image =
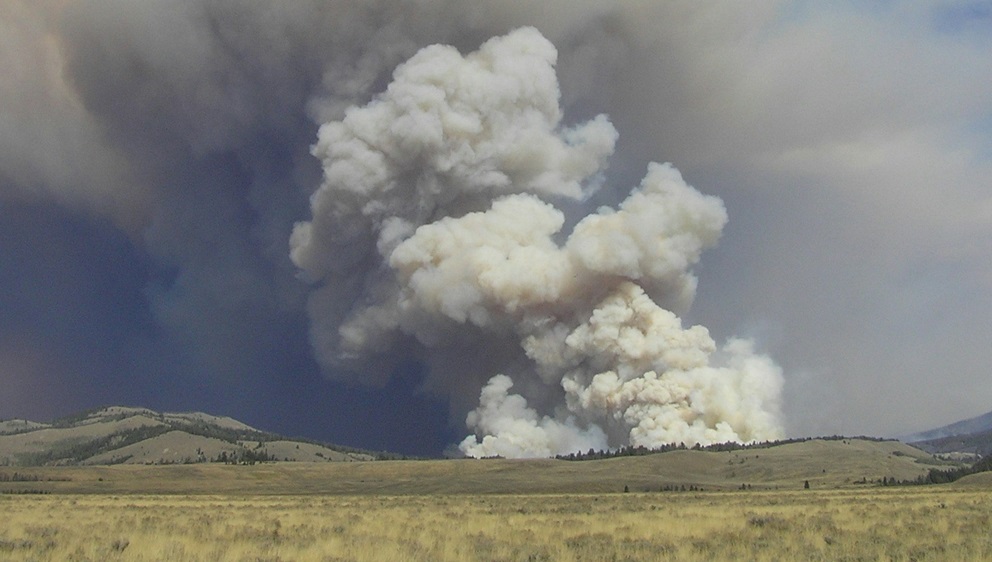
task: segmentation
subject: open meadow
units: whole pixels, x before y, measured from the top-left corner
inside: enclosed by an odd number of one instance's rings
[[[716,452],[680,450],[665,453],[587,461],[486,459],[309,463],[303,462],[236,465],[209,463],[162,465],[102,465],[22,467],[0,467],[0,492],[27,492],[101,494],[333,494],[338,495],[557,494],[620,493],[626,486],[633,493],[675,488],[731,491],[744,486],[754,490],[796,490],[808,481],[814,489],[866,486],[882,479],[913,480],[936,468],[948,468],[921,451],[898,442],[848,439],[806,441],[765,448]]]
[[[679,492],[543,495],[420,495],[388,496],[294,495],[290,496],[188,495],[0,495],[0,559],[14,561],[182,561],[551,560],[574,561],[633,560],[992,560],[992,490],[961,487],[913,487],[836,490]]]
[[[685,451],[588,461],[536,460],[459,460],[298,463],[4,467],[0,471],[0,561],[240,561],[510,560],[600,561],[617,560],[992,560],[992,482],[987,473],[971,475],[950,486],[880,486],[881,479],[913,480],[938,465],[932,457],[899,443],[846,439],[809,441],[762,449],[717,452]]]

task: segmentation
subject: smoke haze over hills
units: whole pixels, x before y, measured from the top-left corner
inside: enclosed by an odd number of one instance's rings
[[[480,446],[513,419],[539,430],[571,432],[579,444],[632,441],[652,432],[640,422],[671,398],[639,399],[647,371],[760,368],[747,386],[689,383],[694,397],[730,388],[722,414],[740,439],[770,434],[902,434],[988,411],[992,396],[986,377],[992,360],[992,199],[990,187],[990,12],[967,1],[865,6],[776,2],[718,5],[570,2],[525,6],[515,2],[299,2],[272,5],[13,1],[0,5],[0,417],[42,419],[110,402],[217,412],[278,431],[371,448],[434,453],[474,432]],[[677,334],[688,356],[657,363],[620,353],[608,369],[591,318],[612,307],[638,312],[641,332]],[[661,248],[652,241],[676,236],[677,248]]]

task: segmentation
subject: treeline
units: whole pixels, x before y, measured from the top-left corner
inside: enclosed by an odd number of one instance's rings
[[[226,451],[221,452],[219,456],[212,460],[214,462],[236,465],[253,465],[257,463],[270,462],[278,460],[275,456],[268,453],[263,449],[255,448],[257,449],[246,449],[228,454]]]
[[[84,421],[92,416],[107,408],[105,407],[97,407],[77,412],[69,415],[54,419],[49,425],[54,428],[60,428],[73,427]],[[123,413],[112,416],[106,416],[105,421],[116,421],[130,416],[134,414],[125,414]]]
[[[966,466],[942,470],[934,468],[930,469],[928,473],[912,480],[899,480],[883,477],[881,481],[883,486],[914,485],[944,484],[954,482],[968,475],[992,471],[992,456],[986,456],[970,466]]]
[[[254,449],[259,449],[263,443],[275,441],[290,441],[317,445],[338,452],[346,454],[360,454],[367,455],[377,460],[390,459],[397,456],[386,453],[377,453],[361,449],[324,443],[315,440],[296,438],[288,438],[278,434],[251,429],[226,428],[202,421],[175,421],[160,415],[158,420],[171,426],[169,430],[178,430],[189,434],[207,438],[212,438],[242,447],[244,442],[254,442],[260,444]],[[231,464],[238,464],[273,461],[278,459],[272,455],[266,456],[257,450],[243,453],[228,455],[224,458],[216,457],[210,462],[223,462]],[[197,462],[207,462],[206,458]]]
[[[164,465],[194,464],[205,463],[220,463],[234,465],[253,465],[257,463],[278,461],[277,457],[263,449],[260,442],[255,448],[249,449],[239,444],[232,444],[236,449],[229,451],[223,451],[218,455],[212,458],[207,458],[202,449],[197,448],[195,456],[190,456],[174,459],[159,459],[153,464]],[[112,457],[107,464],[122,464],[131,459],[132,455]]]
[[[851,437],[836,435],[835,436],[794,438],[778,440],[747,443],[733,442],[717,443],[704,446],[697,443],[688,448],[685,443],[671,444],[665,444],[652,448],[641,446],[626,446],[613,450],[596,450],[592,449],[584,453],[580,452],[556,456],[555,459],[572,461],[595,460],[622,457],[647,455],[682,450],[687,450],[717,452],[758,449],[762,449],[795,443],[800,443],[812,440],[843,441],[854,439],[879,442],[896,441],[896,439],[863,436]]]
[[[85,441],[60,444],[46,451],[25,455],[20,464],[31,466],[40,466],[54,464],[78,464],[92,457],[117,450],[174,431],[183,431],[192,435],[215,438],[229,443],[242,450],[228,454],[223,453],[224,458],[207,459],[199,449],[196,457],[189,457],[173,462],[177,464],[187,464],[210,461],[237,464],[248,464],[276,460],[273,456],[260,449],[263,440],[256,438],[271,435],[260,432],[241,431],[215,427],[205,424],[182,424],[181,428],[170,425],[150,425],[133,428]],[[254,450],[247,449],[238,442],[238,437],[254,437],[259,446]],[[108,464],[120,464],[130,459],[131,455],[111,457]]]
[[[15,472],[11,476],[11,474],[0,473],[0,482],[38,482],[43,480],[40,476]]]
[[[280,436],[272,433],[253,430],[226,428],[200,421],[184,422],[176,422],[165,419],[159,419],[165,423],[170,424],[172,429],[183,431],[190,434],[219,440],[235,444],[241,441],[248,441],[263,442],[274,441],[284,439]]]
[[[57,462],[67,464],[75,464],[94,456],[161,435],[174,429],[167,426],[142,426],[80,443],[61,444],[43,452],[26,455],[22,464],[31,465],[44,465]]]
[[[566,455],[558,455],[554,458],[560,460],[575,461],[596,460],[621,457],[634,456],[640,456],[659,453],[663,453],[678,450],[687,450],[686,444],[682,443],[676,444],[667,444],[652,448],[647,448],[643,446],[625,446],[615,450],[596,450],[591,448],[586,452],[570,453]]]
[[[12,474],[0,473],[0,482],[37,482],[66,481],[70,481],[71,479],[64,477],[44,477],[34,474],[28,474],[15,472]]]
[[[33,432],[36,431],[47,428],[49,426],[40,425],[42,426],[32,426],[27,424],[23,427],[14,429],[15,428],[9,428],[5,431],[0,434],[6,436],[10,436]],[[12,420],[0,420],[0,423],[7,421],[14,421]],[[27,422],[30,423],[35,423],[33,422]]]

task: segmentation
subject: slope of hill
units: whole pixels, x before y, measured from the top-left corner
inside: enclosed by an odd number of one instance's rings
[[[258,430],[232,418],[215,416],[203,413],[160,413],[148,409],[114,406],[86,412],[56,420],[49,424],[18,420],[0,421],[0,465],[23,466],[91,464],[172,464],[206,462],[253,462],[263,460],[298,461],[343,461],[372,460],[379,458],[377,454],[348,448],[290,439]]]
[[[14,419],[12,420],[0,421],[0,435],[5,435],[49,427],[48,424],[39,423],[21,419]]]
[[[969,475],[962,478],[952,485],[956,487],[975,488],[992,488],[992,472],[984,472],[980,473]]]
[[[935,466],[932,456],[899,442],[845,439],[796,442],[766,448],[718,452],[685,450],[591,461],[475,459],[336,463],[267,463],[249,466],[213,464],[162,466],[139,465],[50,467],[21,470],[21,481],[3,480],[14,471],[0,469],[0,480],[5,491],[30,490],[48,492],[126,494],[158,493],[181,494],[337,494],[358,495],[591,493],[652,492],[694,490],[788,490],[802,491],[807,480],[813,489],[875,487],[883,477],[914,481]]]

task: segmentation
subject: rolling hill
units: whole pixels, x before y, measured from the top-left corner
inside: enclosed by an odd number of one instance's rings
[[[234,419],[197,412],[189,413],[160,413],[144,408],[113,406],[77,414],[48,423],[42,423],[25,420],[9,420],[0,422],[0,466],[147,464],[184,464],[206,462],[249,463],[266,460],[324,462],[329,461],[360,461],[381,458],[377,453],[289,438],[258,430]]]
[[[520,460],[492,459],[465,459],[335,463],[283,462],[250,465],[198,464],[162,466],[130,465],[100,466],[62,466],[19,469],[19,482],[13,478],[13,469],[0,469],[0,492],[139,494],[323,494],[362,495],[481,494],[555,494],[677,491],[688,490],[802,490],[807,480],[813,489],[858,488],[878,485],[882,477],[912,481],[938,466],[930,455],[900,442],[851,439],[814,439],[762,448],[727,451],[676,450],[663,453],[585,461],[546,459]]]
[[[16,493],[17,488],[74,492],[101,491],[113,493],[198,493],[219,492],[389,494],[432,493],[571,493],[616,491],[629,486],[633,492],[681,489],[794,489],[808,481],[814,487],[852,487],[876,484],[883,478],[910,482],[934,468],[948,468],[923,450],[897,441],[851,438],[809,439],[728,450],[677,450],[594,460],[539,459],[535,460],[474,459],[367,462],[395,456],[288,438],[262,431],[234,419],[202,413],[162,413],[147,409],[115,406],[85,412],[48,423],[19,420],[0,421],[0,479]]]

